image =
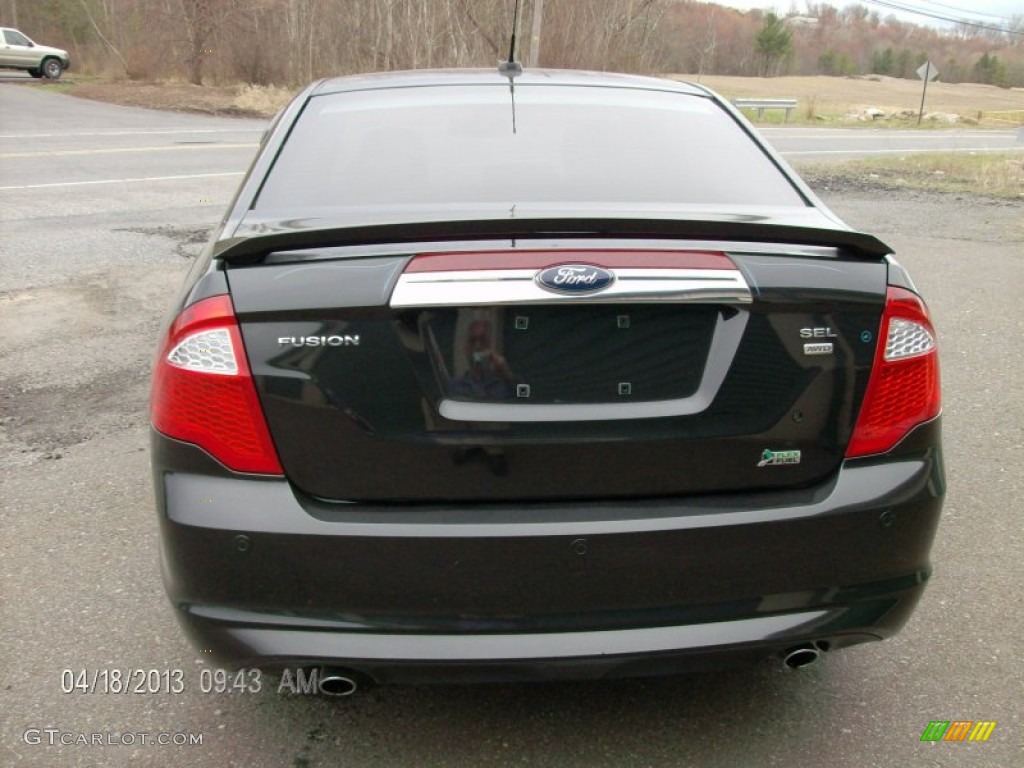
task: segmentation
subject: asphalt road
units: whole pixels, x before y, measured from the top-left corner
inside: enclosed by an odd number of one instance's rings
[[[1021,205],[946,196],[866,192],[827,198],[838,213],[893,245],[932,303],[942,349],[949,496],[934,552],[935,576],[911,622],[896,639],[827,656],[821,663],[793,673],[774,662],[722,672],[662,679],[578,683],[378,688],[344,701],[279,693],[269,677],[258,694],[203,692],[215,679],[210,665],[180,636],[160,584],[147,452],[146,389],[159,322],[206,232],[220,216],[263,128],[261,122],[164,114],[90,103],[24,88],[0,85],[0,629],[0,765],[365,766],[391,765],[680,766],[1020,766],[1023,761],[1024,543],[1020,537],[1024,419],[1021,289],[1024,285],[1024,212]],[[71,692],[82,669],[110,689],[115,670],[164,670],[186,689],[181,694]],[[920,736],[930,720],[996,720],[987,743],[921,743]],[[201,735],[202,745],[153,745],[162,732],[172,740]],[[82,734],[116,744],[59,745]]]

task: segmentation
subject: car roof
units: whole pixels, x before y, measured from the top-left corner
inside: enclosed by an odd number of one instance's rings
[[[447,69],[399,71],[352,75],[325,79],[312,88],[311,96],[355,91],[396,88],[461,85],[509,85],[509,78],[494,69]],[[527,69],[514,78],[515,85],[550,85],[624,88],[667,91],[705,97],[713,95],[701,86],[681,81],[634,75],[576,70]]]

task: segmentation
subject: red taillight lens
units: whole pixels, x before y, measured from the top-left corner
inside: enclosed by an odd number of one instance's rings
[[[246,360],[241,336],[230,299],[226,294],[202,300],[184,310],[171,325],[154,367],[150,413],[153,426],[166,436],[198,445],[233,471],[283,475]]]
[[[941,409],[939,369],[934,329],[923,302],[917,295],[906,289],[890,287],[880,328],[880,335],[872,372],[846,456],[853,457],[885,452],[895,446],[912,428],[937,416]]]

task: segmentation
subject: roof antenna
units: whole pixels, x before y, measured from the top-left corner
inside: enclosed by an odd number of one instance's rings
[[[509,53],[507,61],[499,61],[498,68],[499,73],[511,79],[521,74],[523,70],[522,65],[515,59],[516,49],[516,40],[519,14],[520,0],[515,0]]]
[[[522,74],[523,70],[522,65],[515,60],[516,38],[520,0],[515,0],[509,53],[507,61],[499,61],[498,68],[499,74],[508,78],[510,90],[512,113],[512,133],[517,134],[515,97],[514,86],[514,78]]]

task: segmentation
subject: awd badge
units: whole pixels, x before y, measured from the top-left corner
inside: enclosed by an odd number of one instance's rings
[[[777,465],[793,465],[801,463],[801,450],[775,451],[766,448],[762,453],[761,458],[756,467],[761,467]]]
[[[803,346],[804,354],[810,356],[829,355],[833,355],[833,343],[829,342],[824,342],[822,343],[805,343]]]

